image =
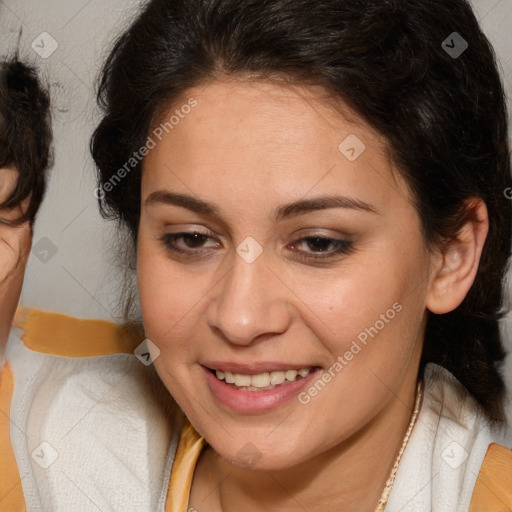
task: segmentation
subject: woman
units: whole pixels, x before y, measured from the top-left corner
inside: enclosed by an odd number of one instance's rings
[[[511,440],[504,437],[504,385],[499,369],[505,355],[497,323],[504,311],[501,285],[511,246],[511,209],[503,191],[511,184],[505,100],[492,49],[466,1],[236,0],[152,0],[116,44],[104,68],[98,97],[105,114],[90,144],[101,180],[97,192],[103,212],[129,230],[137,255],[137,277],[142,319],[159,377],[187,417],[172,469],[165,510],[258,510],[459,511],[510,508]],[[494,460],[504,469],[493,472]]]

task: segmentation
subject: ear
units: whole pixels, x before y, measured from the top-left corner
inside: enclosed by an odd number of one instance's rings
[[[442,247],[433,259],[434,267],[426,299],[426,308],[435,314],[443,314],[454,310],[461,304],[469,291],[475,279],[479,265],[482,252],[489,228],[488,212],[484,201],[479,198],[470,198],[466,203],[466,211],[473,213],[459,231],[455,240]]]

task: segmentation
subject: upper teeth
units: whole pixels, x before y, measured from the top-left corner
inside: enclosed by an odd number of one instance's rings
[[[282,384],[285,380],[294,381],[298,374],[301,378],[307,376],[310,372],[310,368],[305,368],[298,370],[277,371],[267,372],[254,375],[250,375],[227,372],[216,370],[216,376],[220,379],[240,387],[251,387],[264,388],[270,386]]]

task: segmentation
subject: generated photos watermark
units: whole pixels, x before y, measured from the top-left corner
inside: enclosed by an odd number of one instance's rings
[[[136,151],[134,151],[131,157],[112,175],[108,181],[104,183],[101,187],[97,187],[94,191],[94,195],[96,199],[104,199],[107,193],[111,192],[132,170],[136,168],[149,153],[153,149],[156,147],[158,142],[162,141],[164,133],[169,133],[198,105],[198,101],[192,97],[179,108],[175,110],[168,120],[162,123],[152,131],[151,135],[148,136],[144,145]]]
[[[306,390],[299,394],[298,399],[301,404],[306,405],[324,389],[328,383],[332,381],[350,362],[350,361],[366,347],[369,341],[379,334],[385,327],[397,314],[401,312],[403,308],[400,303],[396,302],[374,323],[374,325],[366,328],[358,334],[357,338],[352,341],[349,349],[345,351],[343,355],[339,355],[336,361],[327,370],[323,371],[321,376]]]

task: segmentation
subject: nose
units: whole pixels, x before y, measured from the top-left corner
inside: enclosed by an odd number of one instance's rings
[[[248,345],[285,332],[289,326],[291,318],[290,305],[287,301],[285,295],[286,289],[267,266],[263,254],[255,261],[249,264],[236,254],[235,261],[232,268],[218,285],[217,292],[212,298],[206,311],[207,323],[212,329],[220,331],[225,339],[234,345]]]

